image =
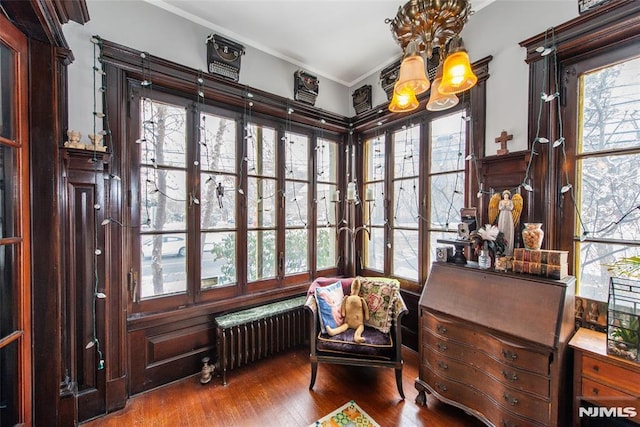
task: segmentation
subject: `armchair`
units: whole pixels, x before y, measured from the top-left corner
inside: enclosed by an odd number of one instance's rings
[[[373,309],[380,314],[384,301],[388,302],[388,319],[381,319],[388,322],[387,327],[372,326],[365,323],[365,329],[362,335],[365,339],[364,343],[353,342],[354,330],[350,329],[338,335],[330,336],[322,328],[318,304],[316,300],[316,288],[332,285],[339,281],[342,285],[343,295],[349,295],[353,278],[318,278],[313,282],[308,291],[305,307],[310,316],[310,355],[311,371],[310,390],[315,385],[318,362],[344,365],[394,368],[398,391],[402,399],[405,399],[402,383],[403,360],[402,355],[401,324],[402,317],[408,310],[400,294],[398,281],[393,279],[375,278],[359,278],[363,284],[359,295],[363,296],[371,313]]]

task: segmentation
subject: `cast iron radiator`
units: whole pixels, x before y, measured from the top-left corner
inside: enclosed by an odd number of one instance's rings
[[[307,341],[309,332],[307,317],[304,308],[305,296],[295,298],[223,315],[215,318],[217,333],[217,369],[222,372],[223,385],[226,385],[226,371],[231,370],[299,345]]]

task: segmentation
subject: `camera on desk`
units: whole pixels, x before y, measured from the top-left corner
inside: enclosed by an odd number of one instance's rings
[[[436,261],[443,262],[448,262],[449,260],[453,255],[453,248],[450,246],[444,246],[440,247],[436,247]]]

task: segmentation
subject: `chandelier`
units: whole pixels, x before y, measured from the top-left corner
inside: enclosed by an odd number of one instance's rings
[[[403,57],[398,78],[394,86],[393,96],[388,108],[393,112],[406,112],[418,109],[419,103],[416,96],[431,89],[430,99],[427,103],[427,109],[431,111],[440,111],[457,105],[459,101],[456,94],[468,90],[476,84],[477,78],[471,68],[468,55],[460,37],[461,32],[471,12],[470,0],[411,0],[399,8],[395,18],[386,20],[395,38],[403,51]],[[430,60],[436,53],[438,57],[438,64],[433,83],[430,82],[425,71],[425,59]]]

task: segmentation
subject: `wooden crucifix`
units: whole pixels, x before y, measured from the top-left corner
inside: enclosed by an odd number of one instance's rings
[[[497,152],[497,155],[503,155],[509,153],[509,151],[507,148],[507,143],[508,141],[513,139],[513,134],[508,135],[506,131],[502,130],[500,137],[495,138],[495,143],[500,143],[500,148]]]

